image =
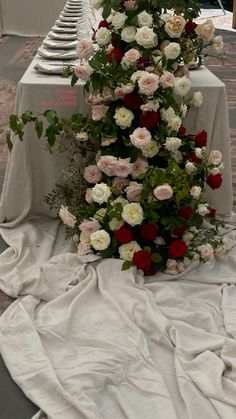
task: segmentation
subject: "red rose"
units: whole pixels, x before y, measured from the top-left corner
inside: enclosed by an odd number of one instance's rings
[[[222,176],[219,172],[218,174],[214,174],[216,175],[211,174],[207,177],[206,182],[208,185],[209,186],[213,189],[217,189],[221,186],[222,182]]]
[[[189,161],[193,162],[194,163],[199,164],[203,161],[201,159],[197,157],[194,151],[192,151],[189,155],[188,157]]]
[[[137,61],[137,66],[147,66],[149,65],[149,61],[146,59],[142,57],[140,57]]]
[[[126,95],[125,94],[123,101],[126,108],[133,110],[138,110],[142,104],[142,100],[141,96],[139,96],[137,92],[134,91],[130,93]]]
[[[188,248],[186,244],[183,240],[178,239],[173,241],[172,241],[169,246],[168,253],[169,258],[172,259],[176,259],[176,258],[184,256]]]
[[[154,264],[152,264],[149,269],[144,271],[144,275],[147,276],[152,276],[156,274],[156,270],[155,269]]]
[[[148,251],[142,250],[139,251],[134,253],[132,261],[132,263],[140,269],[144,271],[148,271],[152,265],[152,262],[151,255]]]
[[[184,136],[186,132],[186,128],[183,126],[182,126],[179,128],[178,135],[182,137],[183,136]]]
[[[203,130],[203,131],[196,135],[195,135],[194,139],[195,143],[195,146],[201,148],[206,146],[207,142],[207,132]]]
[[[145,128],[150,129],[156,126],[160,120],[160,116],[159,112],[152,111],[150,112],[145,112],[140,115],[140,126]]]
[[[192,207],[183,207],[185,208],[181,208],[178,212],[179,215],[187,219],[190,219],[192,217],[192,213],[193,213]]]
[[[109,26],[109,24],[106,20],[102,20],[102,22],[101,20],[98,26],[98,30],[99,29],[103,27],[108,28]]]
[[[187,22],[185,26],[185,31],[188,33],[190,33],[194,31],[198,25],[194,22],[190,20],[190,21]]]
[[[123,53],[119,48],[113,47],[113,48],[109,54],[108,56],[108,60],[111,64],[114,60],[116,63],[120,63],[123,57]]]
[[[210,211],[208,215],[210,218],[214,218],[216,214],[216,210],[214,208],[210,208],[209,211]]]
[[[183,226],[174,229],[173,233],[174,235],[180,237],[178,236],[182,236],[182,235],[187,228],[187,226],[185,225],[181,225]]]
[[[151,241],[156,240],[154,239],[158,236],[157,235],[158,230],[156,225],[151,223],[146,223],[141,226],[139,231],[141,236],[144,240]]]
[[[118,243],[123,244],[127,243],[133,240],[134,237],[133,234],[132,230],[128,227],[126,226],[121,226],[120,229],[115,232],[115,237]]]

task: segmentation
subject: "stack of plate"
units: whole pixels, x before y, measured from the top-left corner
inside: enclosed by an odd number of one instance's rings
[[[77,24],[82,15],[82,0],[68,0],[63,10],[45,39],[38,51],[38,55],[40,56],[40,61],[36,64],[35,68],[37,71],[49,74],[62,74],[66,62],[77,60],[76,48],[77,42]]]

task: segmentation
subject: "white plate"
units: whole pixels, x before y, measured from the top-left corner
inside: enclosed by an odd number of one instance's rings
[[[78,22],[67,22],[59,20],[55,20],[57,21],[55,22],[57,26],[64,27],[76,28],[76,23]]]
[[[62,34],[60,33],[67,34],[77,34],[77,30],[76,26],[75,28],[65,27],[67,28],[63,27],[59,27],[57,24],[52,27],[52,31],[56,32]]]
[[[73,17],[74,16],[70,17],[66,17],[61,14],[60,14],[59,18],[57,19],[62,21],[65,22],[77,22],[79,18],[79,16]],[[82,14],[81,12],[80,16]]]
[[[58,40],[63,40],[72,41],[77,40],[77,34],[75,33],[70,34],[66,33],[59,33],[52,31],[50,31],[47,36],[53,39]]]
[[[38,50],[38,54],[42,57],[49,59],[69,60],[73,60],[78,58],[77,54],[75,50],[60,50],[62,51],[49,50],[41,46]]]
[[[43,41],[42,46],[45,47],[53,49],[60,49],[64,50],[69,49],[75,49],[76,46],[78,42],[77,40],[73,41],[54,40],[49,38],[47,38]]]

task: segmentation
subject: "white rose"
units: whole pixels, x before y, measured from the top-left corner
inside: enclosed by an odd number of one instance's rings
[[[96,33],[95,38],[97,43],[101,46],[105,46],[109,44],[111,41],[111,34],[110,30],[104,27],[100,28],[96,31]]]
[[[161,200],[161,201],[164,200],[170,199],[173,195],[173,190],[169,184],[162,184],[164,185],[157,186],[154,190],[153,192],[156,199]]]
[[[158,110],[160,106],[158,101],[156,100],[152,101],[149,101],[146,103],[142,105],[141,105],[140,109],[144,112],[149,112],[153,111],[157,112],[157,110]]]
[[[199,251],[201,256],[203,260],[214,260],[214,251],[212,245],[208,243],[209,244],[205,244],[198,246],[197,250]]]
[[[222,36],[215,36],[212,41],[212,47],[215,51],[220,52],[223,50],[224,44]]]
[[[205,154],[206,148],[204,147],[200,148],[199,147],[195,148],[195,154],[198,159],[203,159],[203,158]]]
[[[165,30],[170,37],[173,38],[179,38],[181,35],[184,29],[186,22],[184,18],[182,16],[174,15],[165,23]]]
[[[123,207],[128,204],[129,204],[129,201],[122,197],[120,197],[116,198],[113,202],[114,204],[118,203],[122,204]]]
[[[165,13],[164,13],[160,15],[160,20],[164,23],[165,23],[169,20],[171,20],[169,19],[173,16],[172,15]]]
[[[122,108],[117,109],[115,113],[114,118],[115,120],[117,125],[120,126],[121,129],[125,129],[131,126],[134,118],[134,114],[131,111],[124,107],[120,107]]]
[[[197,33],[200,38],[207,40],[212,39],[214,35],[215,29],[215,28],[212,21],[209,18],[207,21],[201,24],[197,24],[199,25],[195,28],[195,32]]]
[[[159,236],[154,240],[154,243],[158,246],[164,245],[165,243],[165,239],[164,241],[163,237]]]
[[[192,99],[192,102],[191,102],[194,106],[198,108],[202,105],[203,101],[203,96],[201,92],[199,91],[195,92],[194,92]]]
[[[185,167],[185,169],[188,175],[190,175],[196,171],[197,170],[195,165],[191,162],[187,161]]]
[[[168,124],[168,127],[173,131],[178,131],[182,124],[182,121],[180,117],[178,116],[177,116],[171,120]]]
[[[179,55],[181,51],[181,48],[179,44],[173,42],[171,43],[165,47],[163,51],[166,58],[169,59],[175,60]]]
[[[91,234],[90,239],[91,244],[95,250],[101,251],[107,249],[110,244],[110,237],[108,233],[104,230],[99,230]]]
[[[208,164],[211,165],[219,165],[221,163],[222,159],[222,153],[218,150],[211,150],[209,154],[208,160]]]
[[[196,212],[200,214],[202,216],[204,216],[208,214],[209,212],[209,210],[206,205],[202,204],[199,204],[197,209]]]
[[[62,205],[60,208],[59,212],[59,216],[64,224],[68,226],[69,227],[74,228],[76,223],[76,217],[69,211],[67,205],[66,207]]]
[[[190,233],[192,232],[186,231],[185,231],[182,236],[182,240],[185,241],[186,244],[188,245],[194,238],[194,234]]]
[[[167,269],[172,269],[170,270],[175,269],[177,268],[177,261],[173,259],[167,259],[166,264]]]
[[[121,35],[121,39],[126,42],[129,43],[133,42],[135,39],[136,31],[136,27],[134,26],[128,26],[123,29],[122,30]]]
[[[151,27],[153,23],[153,19],[152,15],[151,15],[145,11],[144,11],[138,14],[138,25],[141,27],[145,26],[150,27]]]
[[[103,4],[103,0],[91,0],[91,3],[92,7],[98,10],[101,6]]]
[[[101,204],[107,202],[109,198],[111,195],[111,191],[109,187],[104,183],[98,183],[100,184],[96,184],[91,190],[92,197],[94,202]]]
[[[201,195],[202,191],[201,187],[197,186],[193,186],[190,191],[190,194],[193,198],[198,199]]]
[[[125,22],[127,18],[126,14],[124,13],[117,12],[113,12],[113,13],[111,17],[111,23],[115,30],[119,29],[123,27]]]
[[[106,209],[104,208],[99,208],[101,209],[97,210],[94,216],[95,219],[101,222],[102,222],[106,214]]]
[[[176,114],[173,108],[171,107],[170,107],[167,109],[162,108],[161,111],[161,116],[164,121],[169,123],[171,121],[176,117]]]
[[[188,77],[184,76],[176,80],[174,87],[174,92],[178,95],[182,97],[186,96],[186,95],[189,91],[191,87],[191,82]]]
[[[132,261],[134,253],[140,251],[141,249],[141,248],[136,241],[132,241],[126,244],[122,244],[119,248],[119,252],[121,259],[128,261]]]
[[[140,45],[147,49],[155,47],[158,43],[158,39],[157,36],[152,29],[146,26],[141,27],[143,28],[138,28],[137,31],[135,38],[136,42]]]
[[[123,220],[127,222],[128,224],[132,226],[139,225],[141,224],[144,218],[143,215],[143,210],[140,204],[138,203],[131,203],[126,205],[125,205],[122,212],[122,216]]]
[[[109,227],[111,231],[116,231],[124,224],[123,220],[119,220],[116,218],[112,218],[112,219],[109,223]]]
[[[166,140],[165,144],[164,144],[167,150],[171,152],[176,152],[174,151],[178,150],[182,143],[181,139],[180,139],[176,137],[168,137]]]
[[[155,141],[151,141],[148,145],[143,148],[142,149],[142,153],[145,157],[150,158],[151,158],[158,154],[159,150],[159,146],[158,145]]]
[[[137,70],[139,71],[134,72],[131,77],[131,81],[135,84],[137,80],[138,81],[144,73],[145,75],[146,73],[146,71],[141,70]]]
[[[77,141],[84,142],[88,140],[88,136],[86,132],[80,132],[76,133],[76,137],[75,135]]]
[[[188,109],[186,104],[181,103],[181,117],[184,118],[185,118],[185,117],[187,113],[187,111]]]

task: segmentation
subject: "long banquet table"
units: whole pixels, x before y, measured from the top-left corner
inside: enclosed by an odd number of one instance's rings
[[[0,209],[0,220],[13,223],[36,214],[47,215],[51,214],[43,199],[46,194],[52,190],[55,184],[59,179],[65,163],[63,157],[56,154],[50,154],[44,150],[43,140],[37,140],[33,127],[27,127],[25,134],[25,140],[22,144],[14,138],[14,146],[9,158]],[[202,91],[204,95],[204,102],[202,107],[191,110],[185,124],[188,129],[200,131],[204,128],[208,133],[208,148],[222,150],[225,168],[224,173],[224,179],[222,187],[216,191],[207,190],[207,196],[212,206],[216,208],[218,214],[229,215],[232,210],[232,193],[231,170],[228,115],[226,94],[224,84],[204,67],[190,73],[193,89]],[[47,108],[55,109],[61,116],[68,117],[75,113],[88,111],[83,92],[83,84],[79,84],[72,88],[70,84],[70,80],[57,76],[39,74],[34,70],[34,66],[41,59],[36,56],[19,83],[15,111],[20,114],[26,110],[41,111]]]

